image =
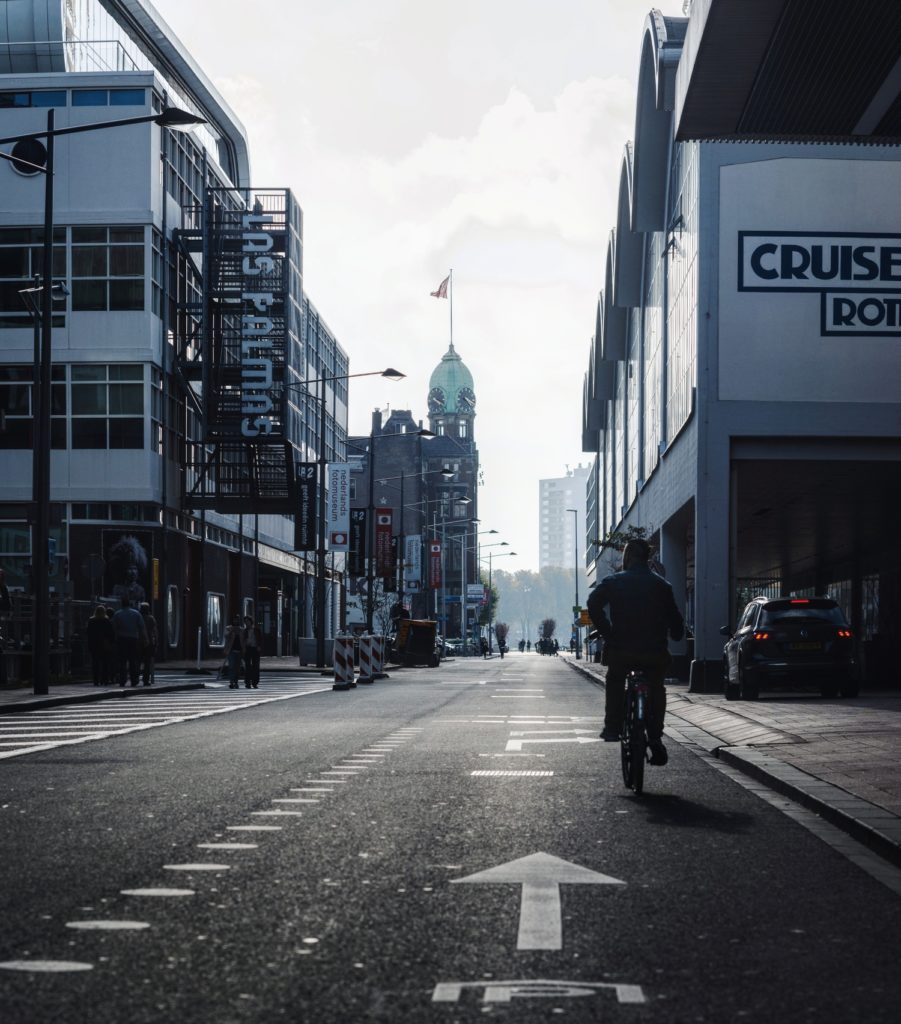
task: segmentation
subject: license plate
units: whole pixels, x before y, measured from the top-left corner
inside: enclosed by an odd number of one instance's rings
[[[796,643],[788,644],[790,650],[803,650],[807,651],[820,650],[822,646],[819,642],[800,642]]]

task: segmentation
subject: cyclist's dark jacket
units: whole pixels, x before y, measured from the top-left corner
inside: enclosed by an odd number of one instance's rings
[[[641,653],[665,651],[667,647],[667,631],[674,640],[681,640],[684,630],[684,622],[675,602],[671,585],[644,564],[607,576],[589,595],[587,603],[590,616],[609,649]],[[609,606],[609,619],[603,610]]]

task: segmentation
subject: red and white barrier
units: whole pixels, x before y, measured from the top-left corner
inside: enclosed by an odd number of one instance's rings
[[[359,637],[359,673],[358,682],[362,684],[372,684],[375,680],[373,665],[374,642],[377,638],[367,635]]]
[[[372,671],[374,679],[387,678],[384,669],[384,665],[386,649],[386,637],[382,635],[375,635],[370,638],[372,642]]]
[[[334,644],[333,662],[334,668],[334,677],[333,690],[348,690],[356,686],[354,679],[354,642],[352,637],[335,637]]]

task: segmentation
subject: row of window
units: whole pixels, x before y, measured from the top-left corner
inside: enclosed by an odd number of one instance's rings
[[[145,380],[143,364],[74,364],[68,367],[70,379],[66,379],[67,366],[53,366],[51,384],[51,447],[55,449],[144,449]],[[34,447],[34,419],[33,368],[29,366],[1,366],[0,371],[0,412],[3,416],[0,431],[0,449],[29,449]],[[67,428],[72,432],[67,444]]]
[[[64,314],[70,302],[72,311],[142,311],[145,307],[145,228],[141,226],[74,226],[54,229],[53,276],[67,281],[71,296],[54,300],[54,309]],[[0,228],[0,327],[28,327],[31,323],[30,302],[34,293],[23,293],[43,270],[43,230],[36,228]],[[155,305],[162,278],[162,261],[154,258],[152,262]],[[154,257],[161,248],[159,234],[154,228],[150,233]]]
[[[146,102],[146,90],[131,88],[114,88],[110,89],[34,90],[0,91],[0,109],[49,108],[65,107],[69,105],[69,97],[73,107],[95,106],[144,106]]]

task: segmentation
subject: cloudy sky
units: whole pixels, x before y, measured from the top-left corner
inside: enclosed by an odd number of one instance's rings
[[[260,5],[230,0],[153,0],[158,9],[238,115],[249,133],[254,186],[290,186],[305,211],[305,289],[350,356],[352,373],[394,366],[408,375],[400,384],[373,378],[351,382],[350,432],[368,433],[372,408],[406,408],[425,420],[429,376],[449,345],[448,303],[428,295],[454,269],[454,345],[474,376],[477,406],[475,431],[485,478],[478,498],[482,529],[496,528],[520,555],[501,564],[508,570],[538,567],[538,479],[564,475],[566,466],[589,461],[581,451],[581,395],[609,231],[613,225],[622,148],[634,132],[634,98],[642,30],[649,0],[275,0]],[[681,14],[682,0],[669,0],[663,13]]]

